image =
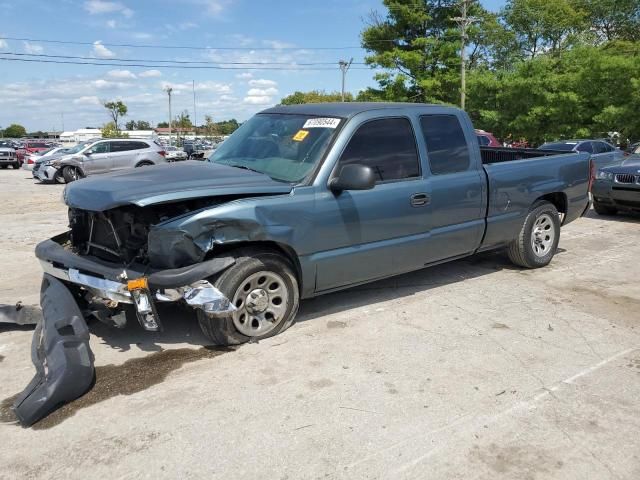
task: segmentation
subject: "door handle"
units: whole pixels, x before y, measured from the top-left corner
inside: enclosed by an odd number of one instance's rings
[[[431,199],[429,195],[425,193],[416,193],[411,196],[410,199],[411,206],[416,207],[426,206],[430,204]]]

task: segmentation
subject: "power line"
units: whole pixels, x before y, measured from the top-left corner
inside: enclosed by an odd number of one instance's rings
[[[0,55],[4,55],[26,57],[51,58],[60,59],[89,60],[97,60],[107,62],[152,62],[172,64],[185,65],[193,64],[216,65],[281,65],[290,66],[293,64],[297,66],[335,65],[335,62],[254,62],[214,61],[191,61],[169,60],[148,59],[126,58],[112,58],[96,59],[95,57],[45,54],[36,54],[12,52],[0,52]],[[357,65],[367,65],[363,62],[353,62]]]
[[[314,67],[307,67],[297,68],[293,66],[288,67],[282,66],[233,66],[229,67],[225,66],[209,65],[173,65],[130,63],[104,63],[101,61],[77,61],[55,60],[18,58],[4,57],[0,56],[0,61],[28,62],[33,63],[63,64],[70,65],[83,65],[106,66],[112,67],[114,66],[131,67],[154,68],[177,69],[230,70],[258,70],[291,71],[332,71],[336,68]],[[354,67],[354,69],[365,70],[369,70],[372,68],[362,67]]]

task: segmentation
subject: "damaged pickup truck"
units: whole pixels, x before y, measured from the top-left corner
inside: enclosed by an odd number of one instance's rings
[[[38,245],[36,251],[45,272],[41,296],[44,318],[34,337],[32,358],[39,373],[14,405],[22,424],[28,425],[90,388],[93,377],[93,363],[85,317],[92,316],[115,326],[124,326],[124,309],[132,309],[143,329],[157,332],[168,319],[158,315],[157,304],[178,301],[194,310],[204,333],[216,345],[232,345],[276,335],[293,324],[300,300],[493,249],[506,249],[513,263],[529,269],[548,265],[555,253],[562,225],[581,217],[589,206],[588,187],[591,176],[589,154],[507,149],[480,149],[469,116],[455,108],[415,104],[345,103],[274,107],[251,118],[214,152],[208,162],[183,162],[84,179],[67,186],[63,197],[69,208],[69,231]]]

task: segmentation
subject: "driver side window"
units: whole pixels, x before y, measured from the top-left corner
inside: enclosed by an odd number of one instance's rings
[[[108,153],[109,151],[109,142],[103,142],[95,145],[91,147],[88,151],[88,153],[94,154],[101,153]]]

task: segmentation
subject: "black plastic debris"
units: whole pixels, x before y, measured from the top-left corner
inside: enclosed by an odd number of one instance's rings
[[[20,423],[25,427],[32,425],[62,405],[79,397],[88,391],[92,386],[95,374],[93,356],[89,344],[89,330],[80,310],[72,294],[62,282],[45,273],[41,289],[42,321],[37,325],[32,342],[32,361],[36,369],[36,374],[24,391],[18,395],[13,408]]]

